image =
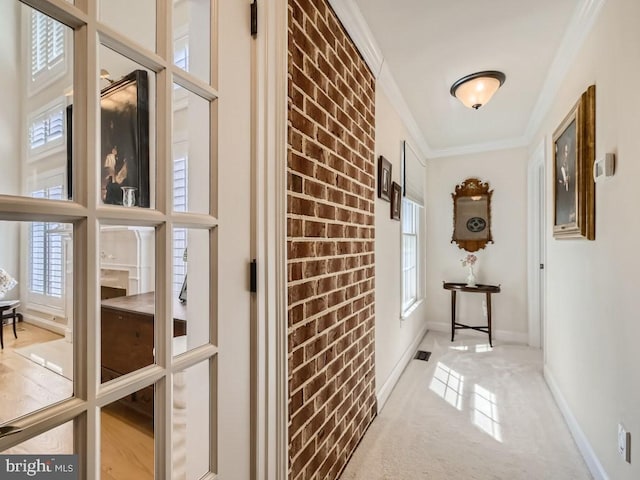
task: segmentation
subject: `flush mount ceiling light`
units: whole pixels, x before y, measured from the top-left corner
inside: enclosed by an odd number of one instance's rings
[[[452,86],[450,90],[451,95],[459,99],[466,107],[476,109],[476,110],[487,103],[504,82],[506,78],[504,73],[497,71],[482,71],[464,77],[456,81]]]

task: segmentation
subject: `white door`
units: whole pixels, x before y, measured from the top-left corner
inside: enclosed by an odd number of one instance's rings
[[[6,295],[22,316],[14,339],[12,327],[4,327],[4,349],[0,358],[0,455],[77,455],[79,479],[212,478],[249,479],[254,461],[252,449],[251,304],[248,276],[253,240],[251,208],[252,142],[251,42],[248,5],[243,2],[219,2],[208,0],[27,0],[6,0],[0,7],[1,62],[5,73],[1,91],[0,158],[3,174],[0,178],[0,267],[19,281]]]
[[[545,258],[546,224],[545,202],[546,196],[544,140],[534,152],[530,162],[528,174],[528,185],[529,213],[528,218],[529,232],[528,253],[529,299],[529,345],[539,348],[543,348],[544,339],[545,285]]]

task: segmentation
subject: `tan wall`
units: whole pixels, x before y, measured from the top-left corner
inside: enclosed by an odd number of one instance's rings
[[[325,0],[289,0],[289,51],[288,208],[288,253],[289,399],[290,479],[336,479],[376,413],[374,374],[374,139],[375,85],[374,78]]]

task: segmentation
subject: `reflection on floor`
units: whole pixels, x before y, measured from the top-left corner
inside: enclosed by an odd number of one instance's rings
[[[543,379],[541,351],[522,345],[509,345],[497,342],[491,348],[483,337],[460,336],[452,343],[448,334],[429,331],[418,349],[433,352],[429,361],[411,360],[386,404],[368,430],[342,475],[340,480],[406,480],[421,479],[442,480],[534,479],[591,479],[590,474]]]
[[[10,325],[5,327],[5,347],[0,354],[0,424],[8,423],[13,419],[71,397],[73,393],[73,383],[63,376],[28,359],[15,351],[43,351],[34,345],[60,340],[61,336],[22,321],[18,327],[18,338],[14,340]],[[101,416],[101,479],[108,480],[129,478],[142,479],[154,479],[154,446],[153,421],[115,403],[103,409]],[[73,426],[70,422],[0,453],[6,454],[54,454],[73,453]]]

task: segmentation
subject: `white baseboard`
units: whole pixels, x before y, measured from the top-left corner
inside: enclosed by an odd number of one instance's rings
[[[44,319],[40,317],[32,315],[28,313],[23,313],[23,320],[27,323],[29,323],[61,335],[65,335],[65,326],[50,320]]]
[[[414,340],[405,351],[384,383],[376,395],[377,399],[377,407],[378,413],[381,411],[388,399],[405,368],[413,357],[424,337],[427,331],[427,327],[426,323],[416,336]]]
[[[498,340],[510,343],[523,344],[528,344],[529,338],[527,333],[516,332],[505,330],[493,330],[492,336],[494,340]],[[427,328],[430,330],[441,332],[451,333],[451,322],[435,322],[431,321],[427,323]],[[456,331],[456,338],[467,335],[470,336],[486,336],[488,334],[472,330]]]
[[[595,480],[609,480],[609,477],[597,457],[588,440],[570,409],[555,380],[550,370],[545,365],[544,370],[544,378],[564,418],[568,425],[570,431],[591,473]]]

